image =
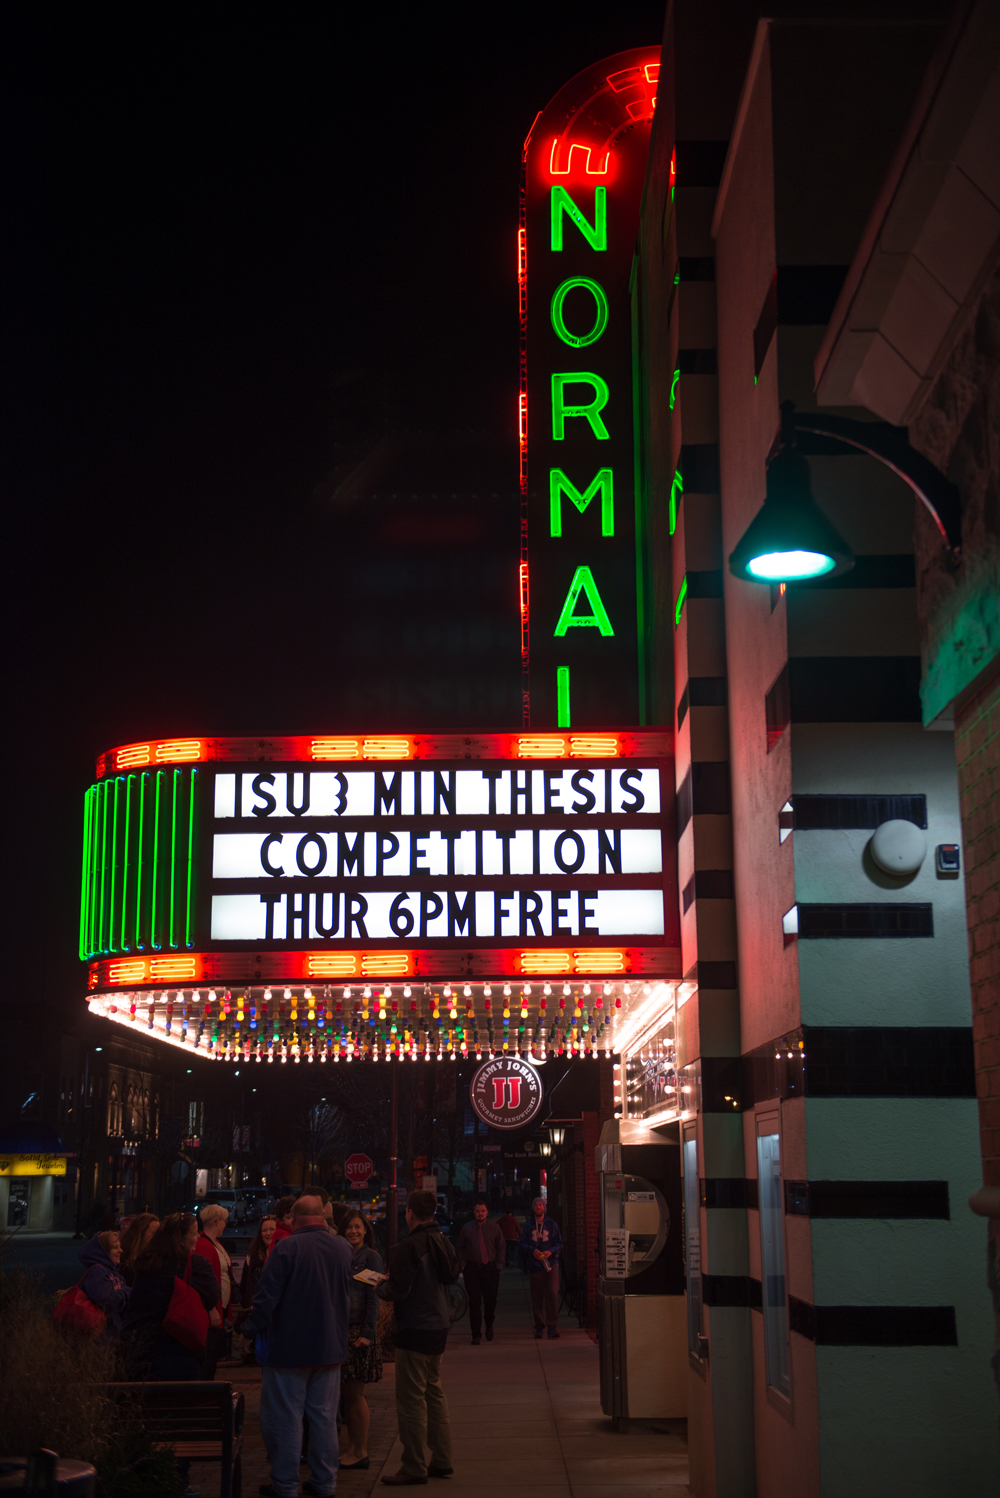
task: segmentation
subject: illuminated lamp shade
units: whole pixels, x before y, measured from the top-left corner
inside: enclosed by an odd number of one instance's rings
[[[811,494],[809,463],[791,446],[784,446],[767,468],[767,489],[765,502],[730,556],[730,570],[737,578],[763,584],[786,583],[842,574],[855,565],[850,547],[822,511]]]

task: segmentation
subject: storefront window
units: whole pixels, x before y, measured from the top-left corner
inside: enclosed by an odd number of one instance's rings
[[[787,1306],[786,1295],[780,1145],[780,1135],[776,1132],[757,1135],[762,1273],[762,1288],[767,1384],[785,1395],[790,1394]]]
[[[687,1283],[688,1345],[689,1351],[700,1357],[704,1355],[701,1339],[703,1332],[703,1310],[701,1268],[700,1197],[697,1154],[697,1137],[692,1129],[684,1138],[683,1149],[685,1235],[684,1240]]]

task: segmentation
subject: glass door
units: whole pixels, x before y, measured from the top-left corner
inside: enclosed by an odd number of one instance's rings
[[[688,1348],[697,1357],[704,1357],[701,1246],[700,1190],[699,1185],[696,1131],[693,1127],[685,1130],[683,1143],[684,1203],[684,1241],[687,1288]]]
[[[758,1133],[757,1141],[762,1272],[762,1288],[767,1384],[786,1396],[790,1395],[790,1383],[781,1172],[780,1135],[776,1132]],[[771,1120],[758,1126],[771,1127]]]

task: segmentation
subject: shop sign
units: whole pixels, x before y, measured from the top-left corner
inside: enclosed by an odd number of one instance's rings
[[[470,1085],[470,1100],[473,1108],[481,1120],[491,1127],[506,1130],[523,1128],[534,1119],[541,1109],[544,1093],[540,1074],[529,1062],[509,1056],[488,1061],[476,1070]]]
[[[29,1176],[65,1176],[67,1172],[67,1156],[39,1153],[11,1153],[0,1155],[0,1177]]]

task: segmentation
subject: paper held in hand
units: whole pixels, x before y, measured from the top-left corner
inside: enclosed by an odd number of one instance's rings
[[[377,1286],[386,1276],[370,1269],[365,1269],[360,1271],[353,1276],[354,1279],[371,1286]]]

